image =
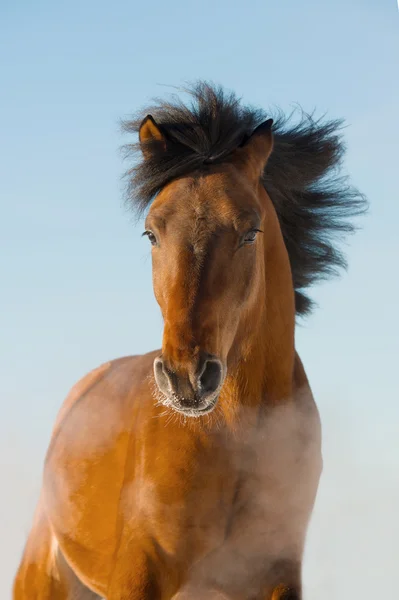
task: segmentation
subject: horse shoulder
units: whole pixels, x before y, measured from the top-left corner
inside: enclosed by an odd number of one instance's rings
[[[145,355],[129,357],[106,363],[88,374],[73,387],[60,410],[53,432],[44,467],[43,496],[48,517],[63,554],[83,582],[100,590],[105,586],[112,568],[112,559],[118,543],[119,508],[132,432],[138,409],[153,405],[148,379],[155,353]]]
[[[293,384],[293,393],[294,401],[300,413],[304,431],[308,432],[309,439],[314,450],[315,464],[315,469],[319,477],[323,467],[323,462],[321,450],[321,423],[320,414],[311,389],[306,372],[301,359],[297,352],[295,355]]]

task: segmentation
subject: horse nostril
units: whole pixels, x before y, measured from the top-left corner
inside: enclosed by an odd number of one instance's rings
[[[202,395],[208,394],[216,391],[220,385],[222,378],[222,366],[220,361],[216,359],[207,359],[204,365],[201,373],[199,377],[199,389]]]
[[[223,368],[221,360],[209,357],[200,362],[201,368],[197,371],[197,375],[189,371],[176,373],[176,371],[170,368],[168,362],[164,357],[160,356],[155,359],[153,365],[155,381],[161,393],[170,401],[178,403],[187,407],[195,408],[202,400],[213,396],[216,391],[220,388],[223,378]]]
[[[165,394],[170,393],[171,389],[171,383],[167,371],[164,366],[163,360],[160,358],[156,358],[154,362],[154,373],[156,382],[160,390]]]

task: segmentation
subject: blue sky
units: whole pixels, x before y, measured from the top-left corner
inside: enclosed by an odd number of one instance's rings
[[[398,146],[399,58],[398,11],[394,0],[271,2],[252,0],[242,3],[204,0],[200,3],[100,1],[56,3],[45,0],[34,2],[0,3],[0,196],[1,208],[0,231],[0,356],[2,389],[0,431],[0,466],[5,489],[0,500],[0,596],[6,598],[29,525],[40,483],[42,461],[57,410],[72,384],[89,370],[108,359],[160,347],[163,322],[152,294],[149,246],[123,205],[121,176],[125,168],[118,148],[128,140],[119,133],[119,119],[134,112],[154,96],[169,94],[168,86],[202,78],[209,79],[237,92],[246,102],[266,108],[275,105],[289,111],[296,102],[306,110],[345,118],[348,150],[345,168],[370,201],[370,214],[361,220],[362,230],[347,243],[349,270],[342,278],[315,288],[314,295],[321,307],[297,331],[297,345],[303,359],[323,418],[325,469],[308,541],[305,566],[305,586],[308,600],[361,597],[365,600],[391,593],[398,562],[399,500],[398,303]]]

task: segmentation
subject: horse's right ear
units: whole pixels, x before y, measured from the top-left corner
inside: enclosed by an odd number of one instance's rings
[[[140,125],[139,132],[139,139],[142,152],[145,159],[150,158],[154,151],[161,150],[166,151],[166,138],[160,126],[155,121],[151,115],[147,115]]]

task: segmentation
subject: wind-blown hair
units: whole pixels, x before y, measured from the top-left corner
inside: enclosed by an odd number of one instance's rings
[[[221,88],[200,81],[187,90],[193,99],[189,106],[177,98],[170,102],[158,100],[154,106],[148,107],[134,119],[125,121],[122,126],[125,131],[137,133],[144,116],[151,114],[167,139],[166,151],[155,148],[147,160],[141,160],[125,174],[128,180],[127,195],[129,202],[141,215],[164,185],[172,180],[202,168],[205,164],[222,162],[268,117],[273,116],[274,148],[263,174],[263,184],[275,207],[291,265],[296,301],[296,311],[300,316],[309,313],[313,303],[304,291],[314,283],[335,274],[346,265],[345,258],[337,245],[337,237],[344,233],[352,233],[354,226],[349,219],[364,212],[367,207],[365,197],[340,174],[345,149],[340,133],[343,120],[317,120],[301,111],[299,121],[293,123],[293,114],[286,116],[280,112],[268,116],[263,110],[243,106],[233,93],[227,93]],[[127,157],[141,148],[138,143],[124,146]]]

